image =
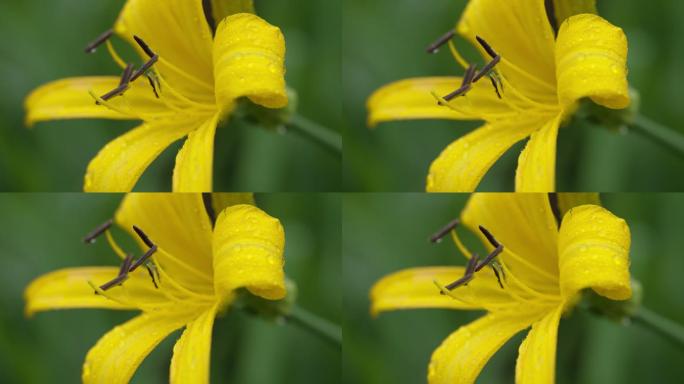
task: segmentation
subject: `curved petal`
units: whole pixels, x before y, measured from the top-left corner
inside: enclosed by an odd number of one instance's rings
[[[216,313],[216,305],[200,315],[197,319],[188,324],[182,335],[174,346],[170,369],[170,384],[208,384],[210,376],[210,357],[213,325]]]
[[[165,251],[155,253],[154,257],[171,276],[188,287],[196,287],[196,290],[212,291],[211,279],[213,275],[211,254],[212,228],[200,194],[154,193],[132,193],[125,196],[116,214],[116,222],[134,238],[143,250],[147,248],[132,229],[133,224],[143,230],[153,243]]]
[[[92,90],[96,95],[103,95],[119,86],[120,77],[78,77],[58,80],[41,86],[31,92],[25,101],[26,117],[25,121],[27,126],[32,126],[37,122],[64,119],[98,118],[127,120],[135,119],[128,115],[124,115],[104,106],[96,104],[94,99],[88,92]],[[154,95],[149,86],[145,82],[138,81],[131,84],[124,97],[116,97],[108,101],[116,107],[126,109],[126,103],[149,112],[165,112],[166,108]]]
[[[254,9],[253,0],[211,0],[212,12],[215,23],[217,25],[226,17],[238,13],[255,13]]]
[[[558,246],[561,292],[566,297],[571,297],[580,290],[586,288],[592,288],[599,294],[613,300],[625,300],[631,297],[631,291],[629,267],[630,231],[626,222],[600,206],[584,205],[572,209],[564,216],[559,233]]]
[[[484,309],[491,305],[510,302],[510,297],[500,289],[494,276],[490,274],[480,273],[467,285],[459,287],[458,291],[454,291],[455,296],[462,297],[464,302],[442,294],[434,282],[445,285],[460,279],[464,275],[465,267],[419,267],[399,271],[386,276],[375,283],[370,292],[371,308],[371,313],[375,316],[381,312],[393,310],[421,308],[474,309]]]
[[[489,123],[469,133],[450,144],[430,166],[426,188],[428,192],[473,192],[485,174],[491,167],[512,145],[528,136],[538,129],[541,123],[535,120],[529,122],[508,121]]]
[[[627,108],[630,104],[627,77],[627,54],[628,46],[627,39],[623,31],[600,17],[592,14],[580,14],[567,19],[560,28],[556,47],[556,58],[559,101],[567,107],[583,97],[590,97],[594,102],[608,108],[617,109]]]
[[[116,23],[115,30],[120,36],[130,42],[147,61],[148,58],[132,37],[136,35],[143,39],[161,59],[154,65],[172,86],[196,101],[211,101],[213,97],[212,34],[205,17],[201,0],[128,0],[125,5]]]
[[[283,255],[285,238],[283,228],[279,220],[270,216],[255,206],[249,205],[237,205],[226,208],[218,217],[215,225],[213,238],[214,272],[214,281],[216,294],[224,296],[228,295],[234,290],[241,287],[245,287],[255,295],[274,300],[283,298],[286,293],[283,265]]]
[[[434,92],[439,95],[446,95],[459,88],[462,81],[461,77],[428,77],[426,78],[410,78],[388,84],[375,91],[369,98],[367,102],[368,113],[368,126],[373,127],[382,122],[400,120],[427,119],[483,120],[489,113],[499,113],[508,111],[508,106],[498,99],[493,89],[484,81],[478,82],[467,94],[468,105],[462,108],[466,113],[460,113],[445,106],[439,105],[431,93]]]
[[[256,205],[255,199],[253,193],[222,193],[212,193],[212,206],[215,213],[219,213],[228,207],[234,205],[243,204],[247,204]]]
[[[285,55],[285,41],[280,29],[272,25],[255,15],[247,13],[240,13],[225,18],[217,28],[214,44],[214,70],[216,94],[216,101],[219,107],[224,113],[232,109],[234,101],[240,97],[247,97],[253,102],[268,108],[283,108],[289,103],[285,87],[285,69],[284,65]]]
[[[462,223],[480,237],[490,252],[492,248],[478,228],[480,225],[487,229],[504,247],[504,252],[500,257],[510,269],[516,271],[516,276],[522,279],[528,284],[543,292],[558,291],[558,272],[557,245],[558,231],[556,221],[550,207],[547,194],[495,193],[479,193],[472,195],[461,215]]]
[[[525,148],[521,153],[518,160],[518,166],[516,172],[515,192],[551,192],[555,191],[556,145],[561,116],[560,115],[547,122],[543,128],[532,134]]]
[[[88,353],[83,367],[82,380],[84,384],[127,384],[142,361],[158,344],[172,332],[182,327],[193,319],[191,315],[161,316],[150,313],[144,313],[127,322],[114,328],[102,337]]]
[[[566,19],[572,16],[585,13],[597,14],[596,0],[553,0],[556,20],[558,20],[558,25],[562,24]]]
[[[133,188],[144,171],[157,156],[172,143],[182,138],[196,128],[195,123],[166,121],[144,123],[111,141],[89,163],[84,181],[84,192],[128,192]]]
[[[497,350],[509,339],[518,332],[530,326],[540,315],[533,313],[524,313],[504,315],[490,313],[467,325],[461,327],[447,338],[434,352],[431,358],[428,374],[428,383],[433,384],[473,384],[475,380],[486,363]]]
[[[593,205],[601,206],[600,196],[599,193],[557,193],[558,203],[559,212],[562,218],[569,210],[577,206],[590,204]]]
[[[555,101],[555,90],[554,33],[547,18],[544,1],[514,0],[470,0],[457,27],[458,32],[478,47],[487,60],[491,59],[475,40],[475,36],[481,36],[504,59],[497,67],[510,82],[529,96],[533,96],[539,101]]]
[[[557,342],[557,336],[560,318],[563,308],[562,304],[554,310],[547,314],[539,321],[533,324],[532,328],[523,342],[520,347],[516,367],[516,383],[521,384],[551,384],[555,383],[556,350]]]
[[[173,192],[208,192],[212,190],[213,165],[214,147],[214,141],[219,115],[217,114],[208,120],[194,132],[190,133],[183,147],[178,153],[173,174]]]

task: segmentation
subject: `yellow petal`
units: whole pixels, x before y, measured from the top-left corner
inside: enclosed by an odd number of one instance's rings
[[[132,229],[133,224],[143,230],[153,242],[168,253],[157,252],[154,257],[170,275],[187,287],[193,287],[195,291],[212,291],[212,252],[211,248],[212,228],[200,194],[189,194],[167,193],[160,194],[142,193],[133,193],[126,195],[116,215],[116,220],[119,225],[138,241],[142,249],[147,249]]]
[[[482,178],[489,169],[512,145],[528,136],[539,128],[540,123],[536,120],[525,122],[517,120],[505,121],[487,124],[465,135],[449,145],[431,165],[427,181],[427,192],[470,192],[474,191]]]
[[[26,315],[31,316],[37,312],[51,310],[79,308],[134,309],[157,308],[168,305],[168,298],[155,288],[154,284],[146,272],[141,269],[129,274],[129,278],[120,286],[115,287],[107,291],[107,298],[95,294],[92,287],[88,283],[89,281],[99,286],[115,278],[118,274],[119,267],[84,267],[80,268],[70,268],[54,271],[41,276],[32,281],[26,289],[24,294],[26,302]]]
[[[216,100],[220,109],[225,112],[230,110],[235,99],[242,97],[248,97],[254,103],[270,108],[281,108],[286,106],[288,102],[284,77],[285,41],[280,29],[272,25],[255,15],[247,13],[242,13],[229,16],[222,21],[217,28],[214,45],[214,70],[216,94]]]
[[[590,13],[597,14],[596,4],[596,0],[554,0],[555,15],[559,26],[568,18],[575,15],[585,13]]]
[[[462,297],[464,301],[458,300],[440,293],[435,281],[444,286],[461,278],[466,270],[462,267],[420,267],[399,271],[386,276],[375,283],[370,292],[371,306],[371,313],[375,316],[381,312],[393,310],[421,308],[474,309],[483,309],[490,305],[510,302],[510,296],[501,290],[493,274],[483,272],[478,274],[467,286],[461,286],[454,293],[457,297]]]
[[[546,123],[543,128],[532,134],[525,148],[521,153],[518,160],[518,167],[516,173],[516,181],[515,188],[516,192],[555,192],[556,145],[561,115],[559,115]]]
[[[155,66],[174,88],[196,101],[212,102],[213,96],[212,36],[203,11],[202,0],[128,0],[125,5],[116,23],[115,31],[139,51],[144,60],[149,60],[132,37],[135,35],[142,38],[161,59]]]
[[[269,299],[277,300],[283,298],[286,293],[283,268],[284,234],[283,228],[278,219],[272,217],[253,205],[236,205],[227,208],[219,215],[215,224],[213,241],[214,257],[214,279],[215,289],[218,295],[227,295],[237,288],[245,287],[254,294]]]
[[[479,48],[486,60],[492,60],[475,40],[475,36],[479,36],[486,40],[496,52],[505,59],[497,67],[511,83],[528,95],[539,101],[554,101],[555,97],[554,35],[546,14],[544,1],[514,0],[470,0],[458,25],[458,32]]]
[[[233,205],[243,204],[247,204],[256,205],[255,199],[253,193],[212,193],[212,205],[215,213],[220,213],[226,208]]]
[[[571,297],[581,289],[592,288],[599,294],[613,300],[625,300],[631,298],[631,291],[629,267],[630,231],[626,222],[600,206],[584,205],[572,209],[564,216],[559,233],[558,245],[561,291],[565,297]]]
[[[173,121],[145,123],[108,143],[89,164],[84,181],[84,191],[89,192],[126,192],[131,191],[144,171],[157,156],[172,143],[180,139],[195,129],[195,122],[174,122]]]
[[[233,14],[240,13],[254,13],[254,6],[252,0],[211,0],[212,10],[214,21],[217,26],[224,18]]]
[[[430,119],[475,120],[486,118],[487,113],[498,113],[508,111],[507,106],[499,100],[491,86],[485,81],[477,82],[472,90],[467,93],[468,102],[464,104],[462,108],[466,113],[460,113],[447,107],[438,105],[431,92],[441,96],[449,94],[460,87],[462,79],[458,77],[430,77],[406,79],[388,84],[375,91],[369,98],[367,103],[368,113],[368,124],[371,128],[382,122],[399,120]],[[457,100],[466,100],[462,98]]]
[[[613,109],[622,109],[628,107],[630,103],[628,88],[626,63],[628,46],[627,39],[623,31],[600,17],[592,14],[581,14],[567,19],[560,28],[557,41],[556,56],[559,101],[567,107],[583,97],[589,97],[598,104]]]
[[[155,315],[152,313],[144,313],[125,323],[114,328],[102,337],[88,353],[83,367],[82,380],[84,384],[127,384],[144,358],[170,333],[182,327],[192,319],[190,315],[164,316]]]
[[[478,229],[480,225],[487,229],[504,247],[504,252],[500,257],[511,270],[515,271],[517,277],[541,291],[552,292],[558,290],[557,225],[546,194],[496,193],[478,193],[472,195],[461,215],[462,223],[479,236],[489,251],[493,248]]]
[[[188,325],[174,347],[170,370],[170,384],[208,384],[210,376],[210,357],[213,325],[216,312],[216,307],[212,307],[203,313]]]
[[[601,206],[600,196],[599,193],[558,193],[557,195],[559,210],[562,218],[567,212],[571,209],[577,206],[590,204],[593,205]]]
[[[183,147],[178,153],[173,175],[173,192],[208,192],[212,190],[214,141],[219,115],[217,114],[208,120],[198,129],[190,133]]]
[[[36,122],[52,120],[67,119],[92,118],[119,119],[123,120],[134,119],[129,115],[124,115],[101,105],[97,105],[89,93],[90,89],[97,95],[103,95],[119,86],[120,77],[80,77],[59,80],[46,84],[32,91],[25,101],[26,115],[26,124],[30,127]],[[156,98],[148,85],[140,80],[131,84],[124,97],[115,97],[108,102],[122,109],[127,109],[126,103],[151,113],[162,112],[166,110],[163,104]]]
[[[470,384],[474,383],[481,370],[494,353],[511,337],[531,324],[540,316],[535,313],[527,313],[523,311],[508,315],[490,313],[473,322],[466,326],[461,327],[453,333],[434,351],[429,365],[428,380],[429,384]]]
[[[516,366],[516,384],[551,384],[555,383],[556,348],[557,344],[557,336],[560,318],[563,308],[563,304],[556,308],[547,314],[539,321],[533,324],[531,329],[519,349],[519,353]]]

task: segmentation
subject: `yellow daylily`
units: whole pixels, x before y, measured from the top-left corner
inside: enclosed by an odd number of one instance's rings
[[[250,204],[251,196],[214,198],[213,211],[217,213],[214,228],[200,194],[128,194],[115,215],[115,222],[135,237],[133,225],[141,229],[158,248],[152,256],[152,268],[158,276],[154,281],[143,268],[135,269],[121,285],[104,291],[97,287],[119,275],[119,267],[88,267],[63,269],[43,275],[32,282],[25,291],[26,312],[29,316],[40,311],[71,308],[99,308],[143,311],[140,315],[104,335],[88,353],[83,368],[82,378],[84,383],[128,383],[142,361],[154,347],[175,330],[186,327],[175,345],[170,370],[171,383],[208,383],[212,326],[216,316],[226,310],[235,297],[236,289],[245,288],[253,294],[269,300],[282,299],[286,294],[283,265],[284,233],[280,222],[252,204],[225,205],[242,201]],[[126,256],[110,233],[106,232],[107,239],[120,257]],[[136,236],[141,247],[147,251],[145,243]]]
[[[282,108],[288,104],[284,76],[285,43],[281,30],[253,14],[252,0],[213,0],[213,13],[217,26],[214,36],[205,16],[202,0],[128,0],[115,24],[114,32],[135,47],[146,62],[151,56],[133,37],[138,36],[158,58],[151,71],[150,83],[158,82],[156,88],[141,76],[122,95],[105,101],[103,95],[119,86],[122,78],[109,76],[68,78],[47,84],[33,91],[26,100],[27,125],[46,120],[82,118],[93,118],[142,120],[142,124],[107,144],[89,164],[84,183],[84,191],[128,192],[133,188],[147,166],[170,144],[187,136],[184,146],[178,153],[173,174],[173,192],[204,192],[212,190],[212,168],[215,130],[220,121],[227,119],[239,98],[246,97],[253,102],[268,108]],[[127,66],[108,41],[107,46],[115,61],[123,68]]]
[[[554,382],[557,333],[560,316],[571,309],[577,301],[581,290],[590,289],[612,300],[625,300],[631,297],[629,265],[630,231],[625,221],[598,205],[588,204],[575,206],[566,212],[560,211],[562,222],[558,225],[546,194],[474,194],[461,214],[461,223],[476,233],[491,252],[494,248],[477,226],[485,227],[503,247],[503,252],[497,257],[505,276],[501,288],[494,273],[487,269],[480,270],[469,284],[448,291],[443,285],[461,278],[466,270],[462,267],[423,267],[404,270],[384,277],[374,285],[371,291],[372,313],[376,314],[390,310],[418,308],[444,308],[488,311],[484,316],[452,333],[433,353],[428,371],[428,381],[432,384],[473,383],[488,360],[505,342],[518,332],[531,327],[525,340],[520,347],[516,370],[516,384],[546,384]],[[471,255],[453,230],[454,241],[465,255]],[[562,199],[566,204],[574,199]]]
[[[542,0],[470,0],[456,28],[458,33],[476,46],[487,60],[492,60],[484,47],[477,43],[476,36],[483,38],[502,58],[494,70],[494,79],[499,79],[501,97],[487,79],[475,83],[466,95],[449,101],[439,98],[459,88],[462,77],[440,77],[412,78],[389,84],[376,91],[368,100],[369,126],[392,120],[425,119],[484,120],[486,124],[451,143],[430,166],[426,188],[428,192],[471,191],[476,189],[483,176],[502,154],[517,142],[531,137],[518,160],[514,190],[521,192],[552,192],[555,188],[556,143],[559,125],[575,112],[579,100],[586,97],[607,108],[624,109],[630,105],[626,75],[627,41],[623,31],[595,14],[595,0],[555,0],[549,3]],[[457,61],[466,69],[468,65],[450,41],[450,47]],[[547,16],[545,3],[555,5],[555,15]],[[550,19],[560,26],[556,37]]]

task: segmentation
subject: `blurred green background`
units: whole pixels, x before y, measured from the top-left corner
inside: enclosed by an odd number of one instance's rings
[[[383,191],[424,191],[427,171],[430,164],[448,144],[478,126],[477,122],[421,121],[380,124],[373,132],[366,127],[365,101],[374,90],[393,81],[416,76],[459,75],[463,73],[445,48],[436,55],[427,55],[424,48],[456,24],[466,0],[346,0],[343,11],[343,84],[345,128],[345,154],[343,164],[343,176],[346,190]],[[641,92],[643,114],[684,134],[684,97],[678,84],[684,83],[684,52],[679,38],[684,34],[684,2],[668,0],[638,1],[598,0],[599,12],[606,19],[624,29],[629,39],[629,84]],[[619,134],[586,126],[572,126],[561,130],[558,143],[557,188],[562,191],[684,191],[684,180],[681,176],[684,160],[636,133]],[[479,189],[490,191],[512,190],[518,157],[525,141],[509,150],[486,176]]]
[[[392,272],[411,267],[445,265],[464,265],[464,259],[450,240],[434,245],[428,242],[428,236],[459,215],[468,195],[382,194],[347,194],[343,199],[344,311],[343,329],[344,333],[343,378],[344,383],[422,383],[426,381],[428,362],[433,351],[445,338],[459,327],[479,317],[483,312],[428,309],[387,312],[374,319],[369,316],[369,288],[380,278]],[[661,337],[637,325],[625,327],[578,310],[571,317],[562,319],[558,335],[557,384],[679,383],[684,375],[684,351]],[[612,194],[602,196],[603,205],[628,222],[632,234],[631,275],[643,283],[645,307],[684,325],[684,301],[680,298],[684,289],[681,227],[684,216],[684,195],[664,194]],[[477,383],[513,383],[518,348],[526,332],[521,332],[504,346],[485,367]],[[478,241],[474,241],[468,246],[477,251]],[[468,231],[463,229],[458,231],[467,240]]]
[[[0,94],[0,191],[81,191],[87,164],[105,144],[137,124],[133,122],[113,122],[101,120],[81,120],[40,123],[30,130],[24,127],[23,100],[31,90],[47,82],[67,77],[93,75],[118,75],[120,71],[103,48],[93,55],[83,54],[85,45],[113,24],[124,1],[94,1],[78,0],[40,1],[3,0],[0,4],[0,34],[7,37],[0,47],[0,74],[3,79],[3,90]],[[244,124],[233,124],[218,130],[215,147],[214,176],[214,189],[225,191],[338,191],[341,185],[341,158],[294,132],[283,134]],[[340,84],[341,20],[341,0],[323,2],[314,0],[270,1],[255,0],[257,11],[260,16],[281,28],[286,38],[287,50],[287,84],[299,93],[299,114],[337,131],[341,125]],[[135,190],[168,191],[171,187],[171,172],[180,141],[168,148],[143,176]]]
[[[3,214],[0,231],[0,383],[80,383],[81,367],[87,352],[105,332],[135,316],[134,312],[87,309],[42,312],[29,319],[24,317],[22,292],[32,279],[51,271],[67,267],[110,265],[118,265],[119,260],[104,240],[86,247],[80,239],[93,228],[112,216],[122,198],[118,195],[52,194],[1,194],[0,210]],[[341,352],[318,337],[292,324],[277,324],[232,310],[223,318],[216,319],[213,334],[211,374],[213,383],[339,383],[341,375]],[[341,196],[332,194],[277,194],[256,196],[257,204],[269,214],[280,219],[286,232],[285,273],[298,284],[299,292],[298,304],[313,313],[339,324],[342,310],[341,287]],[[168,372],[173,344],[181,333],[177,332],[166,339],[142,364],[132,383],[168,383]]]

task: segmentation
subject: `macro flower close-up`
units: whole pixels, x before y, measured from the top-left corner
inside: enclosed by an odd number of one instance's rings
[[[571,312],[582,290],[589,289],[611,300],[623,301],[631,298],[632,294],[629,269],[630,231],[625,221],[598,205],[579,203],[586,198],[559,197],[554,213],[547,194],[476,194],[471,197],[461,216],[461,223],[480,237],[494,259],[476,257],[463,246],[456,232],[451,233],[458,246],[467,258],[474,261],[474,274],[469,272],[470,262],[467,267],[422,267],[403,270],[387,276],[375,284],[371,291],[372,312],[376,314],[391,310],[418,308],[440,308],[487,311],[486,315],[452,333],[433,353],[428,370],[428,382],[433,383],[473,383],[486,363],[503,344],[520,331],[531,327],[519,350],[515,373],[516,383],[555,383],[557,336],[560,317]],[[465,276],[471,277],[470,281],[452,284]],[[444,236],[455,228],[448,228],[440,234]],[[503,214],[509,219],[500,220]]]
[[[62,269],[39,277],[28,286],[25,293],[27,315],[48,310],[76,308],[102,308],[120,310],[140,310],[142,314],[105,334],[88,353],[83,368],[82,378],[84,383],[128,383],[143,359],[164,339],[176,329],[186,328],[175,345],[170,371],[170,382],[175,383],[209,383],[209,365],[214,318],[227,310],[236,297],[237,290],[245,288],[252,294],[268,300],[278,300],[285,297],[286,291],[283,266],[284,232],[279,221],[249,203],[251,195],[213,199],[212,208],[216,213],[216,223],[207,213],[201,194],[160,195],[156,194],[131,194],[126,196],[114,219],[116,223],[137,239],[141,249],[140,256],[125,253],[110,233],[108,226],[101,227],[84,240],[91,242],[98,236],[106,236],[112,248],[123,261],[121,267],[85,267]],[[243,200],[249,204],[226,205]]]
[[[256,104],[269,108],[284,108],[288,103],[284,77],[285,40],[280,30],[254,14],[251,1],[229,2],[215,1],[210,16],[206,18],[202,1],[170,1],[128,0],[113,28],[89,46],[89,51],[95,51],[98,45],[104,45],[124,72],[121,76],[105,76],[68,78],[44,85],[30,94],[26,101],[26,121],[29,126],[44,120],[98,118],[128,120],[142,120],[142,124],[106,145],[90,163],[84,179],[84,191],[124,192],[132,190],[142,173],[159,154],[175,141],[188,137],[178,154],[173,174],[173,190],[181,192],[204,192],[212,190],[214,138],[218,124],[229,117],[239,98],[244,97]],[[133,45],[144,62],[139,66],[127,63],[116,51],[108,38],[115,34]]]
[[[520,0],[503,2],[492,0],[471,0],[468,4],[455,30],[464,38],[479,48],[486,63],[479,68],[463,59],[451,40],[454,33],[448,33],[434,46],[433,51],[440,45],[448,44],[457,61],[466,71],[465,77],[435,77],[407,79],[387,85],[374,93],[368,100],[369,124],[373,126],[385,121],[409,119],[485,120],[485,125],[458,139],[448,146],[430,166],[426,189],[430,192],[473,192],[489,168],[514,144],[528,137],[529,141],[519,157],[514,190],[522,192],[551,192],[555,190],[556,148],[559,127],[577,110],[579,100],[586,98],[609,109],[626,109],[630,104],[627,77],[627,40],[622,30],[596,15],[594,1],[574,2],[565,0],[541,1]]]

